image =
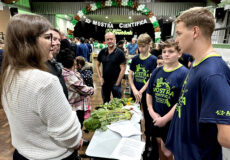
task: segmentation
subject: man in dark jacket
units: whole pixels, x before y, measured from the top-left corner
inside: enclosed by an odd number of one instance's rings
[[[51,74],[56,75],[58,77],[61,84],[63,88],[63,90],[67,99],[68,99],[68,90],[66,86],[65,81],[62,75],[62,68],[56,61],[54,57],[56,57],[60,50],[60,40],[61,40],[60,36],[60,32],[58,30],[54,29],[52,29],[52,37],[53,35],[52,40],[52,51],[50,52],[49,59],[46,63],[49,69]]]

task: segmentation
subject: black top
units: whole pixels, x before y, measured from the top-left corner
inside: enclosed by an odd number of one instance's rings
[[[58,77],[59,80],[61,84],[65,95],[68,100],[68,90],[65,83],[64,77],[62,75],[62,69],[60,65],[55,61],[52,62],[48,60],[46,63],[49,69],[50,73]]]
[[[71,45],[69,41],[66,39],[62,39],[64,40],[61,40],[60,50],[63,50],[67,48],[71,49]]]
[[[184,53],[183,53],[179,60],[179,62],[185,66],[185,67],[189,68],[188,65],[189,62],[193,62],[193,57],[191,55]]]
[[[81,75],[81,77],[82,77],[84,81],[87,86],[94,87],[93,82],[92,76],[93,74],[93,70],[91,69],[84,69],[86,70],[81,70],[79,71]]]
[[[124,52],[120,49],[119,48],[115,48],[115,49],[110,55],[108,52],[108,48],[105,48],[101,50],[98,56],[97,60],[103,64],[103,76],[105,83],[112,83],[112,84],[116,83],[117,80],[119,76],[120,70],[120,65],[126,63],[126,60]]]

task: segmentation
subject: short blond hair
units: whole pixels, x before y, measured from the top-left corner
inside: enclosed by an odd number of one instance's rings
[[[184,22],[186,26],[186,27],[190,28],[191,27],[198,26],[202,31],[203,35],[207,37],[211,37],[212,34],[215,28],[215,22],[213,14],[207,9],[206,9],[203,7],[194,7],[185,11],[176,19],[175,23]]]
[[[137,44],[140,45],[145,45],[150,44],[150,43],[152,40],[150,36],[146,33],[142,34],[140,34],[137,40]]]

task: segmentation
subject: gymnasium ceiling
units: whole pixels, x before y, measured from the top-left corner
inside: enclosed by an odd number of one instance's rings
[[[86,17],[87,18],[98,21],[109,23],[109,22],[114,23],[119,23],[121,22],[126,23],[138,21],[148,18],[144,15],[131,15],[133,16],[127,15],[114,15],[116,14],[110,15],[103,15],[87,14]],[[102,0],[20,0],[16,3],[23,5],[24,7],[28,7],[32,5],[31,4],[39,2],[81,2],[92,3],[98,1],[104,1]],[[216,3],[216,4],[220,3],[220,0],[135,0],[140,3],[145,3],[145,4],[149,3],[160,2],[190,2],[197,3],[195,2],[206,4],[209,2]],[[63,18],[69,20],[71,20],[74,15],[72,13],[70,14],[58,14],[58,17]],[[175,16],[170,17],[170,16],[163,17],[161,16],[156,18],[168,19],[169,21],[174,19],[175,17]],[[157,16],[159,15],[154,15]]]

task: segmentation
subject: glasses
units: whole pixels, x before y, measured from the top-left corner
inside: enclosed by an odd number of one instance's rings
[[[40,36],[47,40],[50,40],[52,43],[53,37],[52,33],[48,33],[50,34],[44,34]]]

